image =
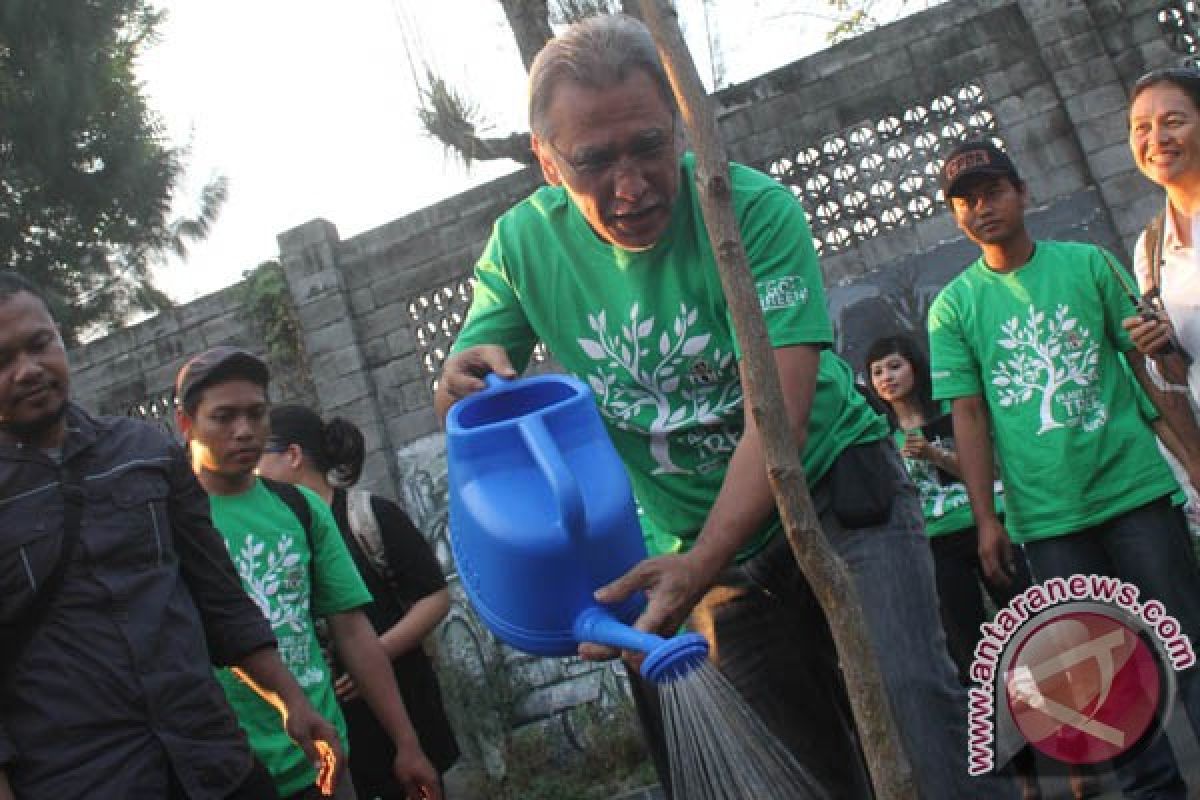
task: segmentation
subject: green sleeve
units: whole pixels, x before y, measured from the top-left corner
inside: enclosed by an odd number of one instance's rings
[[[305,496],[311,512],[313,545],[315,550],[313,565],[314,584],[311,603],[314,616],[325,616],[351,610],[372,603],[372,597],[358,571],[339,531],[330,508],[318,495],[303,487],[297,487]]]
[[[476,265],[473,278],[474,296],[463,327],[452,346],[451,352],[457,352],[476,345],[501,345],[505,348],[517,372],[523,371],[538,340],[529,324],[512,281],[506,260],[505,234],[502,228],[503,218],[495,227],[482,255]]]
[[[1137,283],[1126,269],[1112,254],[1097,246],[1092,252],[1090,263],[1105,315],[1105,328],[1107,336],[1118,352],[1124,353],[1134,347],[1132,340],[1121,324],[1124,319],[1135,316],[1137,311],[1124,286],[1135,287]],[[1124,283],[1114,275],[1114,269],[1120,272]]]
[[[826,307],[824,288],[810,228],[804,210],[788,189],[772,187],[754,195],[740,213],[740,229],[749,265],[771,343],[776,347],[803,344],[832,345],[833,331]],[[735,357],[742,358],[740,348],[735,339]]]
[[[980,368],[963,326],[963,321],[954,298],[949,294],[949,285],[939,293],[929,313],[928,326],[933,394],[935,399],[941,400],[983,394],[983,388],[980,378]]]

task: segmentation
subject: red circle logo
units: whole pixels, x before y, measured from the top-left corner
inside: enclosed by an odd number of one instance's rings
[[[1019,732],[1038,750],[1059,761],[1075,764],[1090,764],[1108,760],[1131,749],[1142,739],[1153,722],[1160,704],[1162,685],[1157,659],[1151,648],[1126,624],[1101,612],[1068,612],[1039,625],[1020,643],[1004,676],[1008,707]]]

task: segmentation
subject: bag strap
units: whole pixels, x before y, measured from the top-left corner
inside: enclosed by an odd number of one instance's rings
[[[40,589],[35,588],[35,596],[20,620],[3,633],[3,645],[4,659],[0,678],[6,681],[47,614],[62,585],[70,561],[76,548],[80,535],[82,515],[85,502],[83,467],[86,459],[80,454],[72,462],[59,465],[59,482],[64,501],[62,537],[59,555],[55,565],[43,581]]]
[[[312,510],[305,496],[295,485],[259,476],[266,488],[278,497],[289,509],[301,524],[304,530],[309,551],[309,568],[310,592],[316,592],[316,554]],[[333,638],[325,617],[313,616],[313,628],[323,657],[331,675],[337,675],[341,671],[336,657]]]
[[[1148,265],[1149,285],[1143,295],[1157,295],[1161,285],[1161,277],[1162,255],[1165,221],[1165,211],[1156,215],[1144,229],[1144,247]]]
[[[396,588],[394,573],[388,560],[378,520],[374,512],[370,493],[360,489],[347,490],[347,515],[352,534],[370,566],[388,585],[394,592]]]
[[[301,491],[291,484],[259,476],[264,485],[285,504],[301,524],[304,530],[310,555],[309,562],[309,571],[310,585],[315,591],[316,581],[316,556],[315,539],[313,533],[313,525],[312,512],[307,500]]]
[[[264,485],[284,503],[302,525],[305,533],[310,553],[315,554],[314,540],[312,530],[312,513],[305,496],[293,485],[259,476]]]

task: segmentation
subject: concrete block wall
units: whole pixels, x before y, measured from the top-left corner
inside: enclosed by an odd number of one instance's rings
[[[1135,235],[1162,199],[1135,172],[1125,143],[1128,90],[1144,70],[1181,61],[1160,30],[1158,0],[953,0],[716,94],[720,128],[732,159],[762,167],[851,127],[895,116],[969,82],[982,88],[997,130],[1029,183],[1035,208],[1065,231],[1058,203],[1082,222],[1082,231],[1128,255]],[[364,485],[388,495],[398,495],[395,453],[405,445],[438,430],[431,403],[431,385],[470,295],[469,275],[497,216],[541,183],[537,170],[523,170],[343,241],[332,223],[317,219],[279,235],[280,256],[299,317],[317,405],[323,414],[349,416],[367,433],[369,453]],[[74,351],[77,395],[94,407],[116,412],[167,389],[186,353],[224,341],[260,347],[241,314],[236,290],[228,288]],[[917,267],[944,280],[968,252],[947,212],[931,213],[822,256],[828,286],[852,288],[895,269]]]
[[[497,215],[538,186],[538,176],[531,171],[521,171],[454,197],[350,239],[341,240],[333,223],[317,219],[279,235],[280,259],[294,297],[320,410],[327,417],[343,415],[361,426],[366,437],[368,454],[362,481],[364,487],[396,498],[400,479],[395,455],[401,447],[439,430],[432,406],[432,384],[437,372],[426,363],[427,348],[419,347],[418,323],[409,306],[435,302],[464,312],[468,297],[465,286]],[[451,334],[439,332],[447,349]]]
[[[157,399],[167,401],[176,373],[188,357],[208,347],[224,344],[242,346],[263,355],[261,344],[244,317],[238,287],[234,286],[161,313],[149,319],[72,350],[69,357],[72,368],[72,389],[74,398],[86,407],[99,413],[124,414],[134,405]]]

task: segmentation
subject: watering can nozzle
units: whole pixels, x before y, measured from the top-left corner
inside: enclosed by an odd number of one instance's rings
[[[640,668],[643,676],[653,683],[659,684],[682,677],[697,668],[708,658],[708,644],[702,635],[691,633],[678,635],[665,640],[662,645],[650,652]]]
[[[707,658],[708,644],[700,634],[682,634],[668,639],[638,630],[619,621],[606,610],[597,606],[590,606],[579,614],[574,625],[574,633],[577,641],[598,643],[646,653],[646,658],[641,668],[642,675],[652,682],[659,683],[680,677],[692,671]]]

